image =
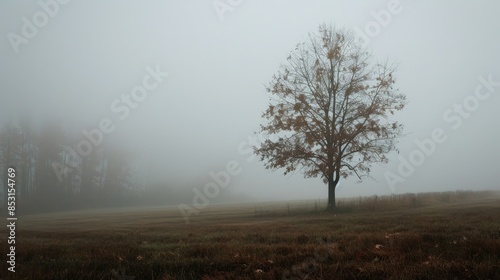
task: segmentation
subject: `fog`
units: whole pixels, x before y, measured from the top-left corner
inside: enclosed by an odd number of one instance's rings
[[[260,115],[270,101],[265,88],[295,45],[306,40],[308,32],[315,32],[322,23],[348,28],[363,36],[376,61],[397,61],[396,85],[408,98],[408,106],[394,117],[405,125],[405,135],[398,144],[399,152],[389,154],[389,164],[372,166],[371,178],[359,183],[357,178],[342,179],[337,191],[337,197],[415,192],[498,189],[499,126],[500,90],[500,21],[498,14],[500,3],[492,0],[479,3],[462,1],[265,1],[66,1],[1,1],[0,6],[0,117],[2,127],[7,121],[28,118],[38,127],[54,119],[80,138],[85,139],[84,131],[100,130],[103,122],[110,133],[103,133],[102,145],[120,146],[132,154],[133,178],[138,185],[159,185],[168,188],[199,189],[214,179],[208,174],[227,169],[228,163],[237,164],[239,172],[230,178],[229,185],[219,191],[226,202],[327,198],[327,187],[320,178],[304,179],[300,172],[284,176],[282,170],[266,170],[260,161],[250,153],[250,146],[258,143],[255,133],[264,122]],[[416,143],[431,139],[435,129],[442,130],[444,141],[425,153],[423,159],[409,158],[421,149]],[[130,100],[132,91],[138,86],[145,88],[140,101]],[[53,3],[45,22],[42,14],[47,14],[40,3]],[[42,23],[35,30],[25,27],[26,21]],[[397,175],[399,180],[388,182],[388,174]],[[480,99],[474,95],[479,85],[483,94]],[[398,12],[383,17],[381,10]],[[412,167],[401,167],[405,159]]]

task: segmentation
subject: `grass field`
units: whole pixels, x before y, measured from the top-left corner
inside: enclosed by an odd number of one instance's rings
[[[321,201],[213,206],[207,208],[187,225],[177,208],[118,209],[20,216],[16,228],[16,273],[7,272],[7,263],[2,261],[0,277],[4,279],[281,279],[500,279],[500,196],[490,192],[473,193],[466,192],[367,198],[341,201],[338,213],[325,212]],[[1,253],[5,261],[8,246],[2,237]],[[8,236],[4,228],[1,236]]]

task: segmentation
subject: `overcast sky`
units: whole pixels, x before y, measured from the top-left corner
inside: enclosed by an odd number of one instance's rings
[[[500,83],[500,36],[500,1],[266,1],[262,0],[178,1],[120,1],[42,0],[38,1],[0,1],[0,120],[29,113],[36,120],[57,118],[79,130],[97,128],[101,120],[109,118],[116,128],[104,138],[121,140],[124,145],[135,150],[150,173],[170,184],[190,188],[201,187],[211,180],[208,173],[222,171],[230,160],[238,162],[242,170],[224,191],[267,200],[281,199],[326,198],[327,188],[320,179],[303,179],[300,173],[284,176],[281,171],[267,171],[257,159],[249,159],[247,140],[263,121],[260,116],[268,103],[265,87],[296,44],[302,42],[323,23],[349,28],[359,35],[367,36],[366,45],[373,51],[374,61],[390,60],[399,63],[396,86],[408,96],[408,106],[396,116],[405,126],[406,137],[399,142],[400,153],[390,154],[390,164],[372,166],[373,179],[360,183],[354,178],[340,182],[337,196],[349,196],[463,189],[499,189],[498,173],[500,150]],[[146,82],[153,87],[132,109],[121,99],[144,81],[151,72],[159,72]],[[435,149],[427,154],[421,153],[415,141],[431,138],[435,129],[441,131],[443,143],[436,143]],[[406,158],[414,171],[398,171]],[[391,184],[385,178],[388,173],[399,177],[398,182]],[[479,78],[494,80],[488,87],[482,85]],[[465,103],[465,111],[460,113],[455,105]],[[474,95],[478,86],[481,99]],[[39,3],[51,3],[46,8]]]

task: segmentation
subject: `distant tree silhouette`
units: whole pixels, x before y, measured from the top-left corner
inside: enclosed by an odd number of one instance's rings
[[[19,167],[20,179],[20,183],[18,186],[20,192],[17,194],[22,197],[23,200],[31,199],[36,191],[36,183],[35,179],[36,177],[36,173],[37,156],[38,152],[36,144],[36,136],[31,120],[27,116],[19,121],[19,126],[21,137],[20,158]]]
[[[107,152],[106,159],[106,175],[104,186],[104,193],[109,197],[114,197],[116,198],[129,190],[130,186],[130,180],[132,175],[128,163],[128,155],[127,151],[114,148],[110,148]]]
[[[12,166],[17,166],[21,162],[22,142],[22,133],[20,129],[12,123],[9,122],[5,124],[0,133],[0,142],[1,164],[1,177],[3,188],[4,197],[6,197],[8,186],[6,183],[7,181],[8,168]],[[16,172],[16,177],[20,174]]]
[[[102,178],[104,175],[102,172],[102,168],[105,164],[105,160],[104,155],[102,149],[96,149],[87,157],[83,158],[82,165],[82,173],[81,177],[82,179],[81,190],[81,194],[84,199],[91,199],[95,198],[98,194],[101,187]]]
[[[37,158],[36,180],[37,186],[37,200],[40,206],[47,209],[56,209],[67,203],[67,193],[69,187],[67,183],[69,178],[66,174],[67,167],[60,167],[64,162],[64,141],[65,134],[62,125],[54,121],[46,123],[41,129],[40,133],[37,138],[38,153]],[[59,177],[61,172],[60,168],[64,168],[62,177]]]

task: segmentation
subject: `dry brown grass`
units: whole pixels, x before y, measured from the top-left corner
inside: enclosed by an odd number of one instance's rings
[[[500,279],[500,198],[482,193],[447,194],[405,195],[399,200],[394,197],[374,197],[344,205],[337,214],[321,211],[310,202],[306,208],[303,203],[283,203],[275,205],[213,206],[192,219],[188,226],[175,208],[111,210],[103,212],[94,211],[23,216],[18,219],[17,273],[7,272],[7,264],[2,261],[0,277],[4,279],[126,279],[124,275],[134,276],[138,279]],[[6,255],[7,245],[3,242],[1,254]]]

